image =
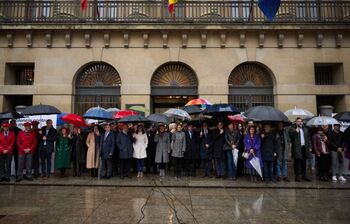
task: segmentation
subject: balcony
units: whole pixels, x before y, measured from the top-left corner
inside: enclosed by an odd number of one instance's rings
[[[282,1],[280,8],[273,22],[268,22],[260,10],[257,5],[257,1],[220,1],[216,0],[212,1],[181,1],[176,5],[174,16],[170,15],[167,10],[167,1],[148,0],[132,1],[112,1],[89,0],[87,10],[83,12],[80,7],[80,0],[46,1],[38,1],[32,0],[20,1],[4,1],[0,2],[0,24],[91,24],[107,24],[111,23],[116,24],[185,24],[189,23],[208,24],[219,24],[223,23],[230,24],[318,24],[350,24],[350,1],[342,1],[338,0],[326,1]]]

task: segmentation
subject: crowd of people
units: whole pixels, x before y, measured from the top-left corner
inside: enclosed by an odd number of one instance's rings
[[[185,176],[195,176],[200,174],[204,178],[213,177],[234,180],[245,175],[253,182],[262,180],[267,181],[280,181],[289,182],[288,171],[288,160],[293,159],[295,181],[311,181],[307,171],[308,163],[312,170],[317,166],[317,176],[322,181],[333,181],[346,182],[343,172],[345,158],[349,158],[350,150],[350,130],[340,131],[340,125],[309,128],[304,125],[302,118],[297,118],[292,126],[286,126],[282,123],[270,123],[256,124],[252,122],[246,123],[231,123],[225,124],[219,121],[212,127],[206,120],[198,124],[178,121],[169,125],[159,124],[155,125],[115,123],[92,124],[87,128],[74,127],[70,130],[68,124],[58,130],[54,128],[51,120],[47,120],[46,126],[39,128],[37,121],[28,122],[24,123],[24,130],[17,128],[15,120],[2,123],[0,135],[0,181],[11,181],[11,162],[15,162],[14,170],[16,183],[25,180],[31,181],[35,178],[49,178],[52,174],[51,170],[52,162],[58,176],[63,177],[71,175],[75,177],[88,176],[108,179],[118,175],[121,179],[128,178],[137,173],[137,178],[144,178],[144,172],[162,177],[169,175],[168,171],[173,169],[173,177],[178,178]],[[263,173],[258,172],[251,160],[258,161]],[[51,160],[53,152],[55,160]]]

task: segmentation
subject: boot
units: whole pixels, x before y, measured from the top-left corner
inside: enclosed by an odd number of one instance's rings
[[[140,172],[140,178],[143,178],[143,172]]]
[[[137,173],[137,178],[141,177],[140,176],[140,172]]]

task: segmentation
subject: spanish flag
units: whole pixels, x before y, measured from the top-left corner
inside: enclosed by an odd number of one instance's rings
[[[168,10],[170,14],[173,14],[174,13],[175,5],[177,2],[177,0],[168,0]]]
[[[84,12],[87,8],[87,0],[81,0],[81,8]]]

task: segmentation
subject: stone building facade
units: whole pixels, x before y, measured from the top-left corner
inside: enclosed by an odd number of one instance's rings
[[[350,1],[344,1],[293,1],[283,1],[274,22],[267,22],[254,2],[252,6],[250,1],[183,1],[178,4],[174,16],[168,15],[165,1],[90,1],[86,13],[80,10],[78,1],[24,1],[0,3],[0,106],[3,111],[13,110],[16,105],[51,104],[66,112],[82,113],[91,106],[116,107],[121,108],[144,107],[146,112],[161,112],[170,107],[180,107],[190,99],[198,97],[206,98],[213,103],[232,103],[243,110],[255,105],[272,105],[283,111],[298,106],[317,114],[318,106],[329,105],[335,106],[335,112],[350,110]]]

